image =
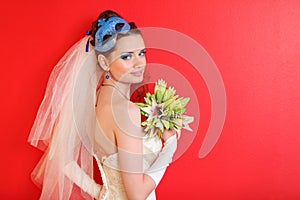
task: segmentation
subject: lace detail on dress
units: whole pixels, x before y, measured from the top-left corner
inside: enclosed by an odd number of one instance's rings
[[[95,160],[96,158],[97,163],[101,176],[103,184],[103,185],[101,189],[100,194],[98,199],[103,200],[105,200],[107,196],[109,191],[108,188],[107,179],[103,169],[102,165],[99,160],[97,156],[95,155],[94,154]]]
[[[95,155],[94,155],[98,165],[101,175],[103,182],[103,186],[100,192],[99,200],[128,200],[126,194],[122,180],[121,174],[119,170],[118,153],[115,153],[108,156],[103,156],[101,160]],[[146,170],[155,160],[158,154],[162,147],[162,142],[158,137],[154,136],[150,138],[146,136],[143,139],[143,154],[144,152],[143,161],[143,169]],[[154,200],[156,199],[155,195],[155,191],[151,191],[153,192],[148,196],[147,200]]]

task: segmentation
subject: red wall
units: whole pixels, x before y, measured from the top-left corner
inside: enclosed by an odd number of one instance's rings
[[[270,1],[236,1],[226,0],[200,1],[196,0],[184,1],[177,0],[153,1],[96,1],[92,0],[82,1],[44,1],[33,0],[27,1],[11,0],[1,2],[0,35],[2,70],[0,74],[1,102],[1,162],[0,195],[1,199],[38,199],[40,191],[30,180],[30,173],[41,156],[41,152],[28,144],[27,139],[38,108],[43,96],[48,78],[53,67],[66,50],[83,35],[99,12],[108,9],[116,10],[129,20],[135,21],[141,27],[153,26],[174,29],[190,36],[204,47],[217,65],[224,82],[227,100],[227,114],[221,137],[212,152],[202,159],[198,159],[198,153],[209,125],[211,112],[209,93],[201,77],[196,80],[192,76],[193,72],[191,68],[183,67],[181,72],[191,76],[193,87],[199,92],[198,99],[201,112],[200,125],[193,143],[183,155],[171,165],[157,191],[157,199],[300,199],[300,137],[299,133],[300,97],[300,22],[300,1]],[[164,59],[158,59],[161,63],[171,66],[186,65],[165,53]],[[150,56],[149,61],[156,62],[159,57]]]

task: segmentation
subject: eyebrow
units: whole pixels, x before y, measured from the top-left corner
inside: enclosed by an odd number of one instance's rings
[[[122,54],[125,53],[131,53],[131,54],[135,52],[129,51],[127,52],[122,52]],[[142,51],[146,51],[146,48],[144,48],[139,51],[141,52]]]

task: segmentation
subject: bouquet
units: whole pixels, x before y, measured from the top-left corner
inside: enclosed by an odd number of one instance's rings
[[[188,102],[189,102],[190,98],[186,98],[180,97],[176,94],[176,90],[172,87],[167,87],[167,83],[163,79],[159,79],[156,83],[154,89],[154,94],[146,93],[146,96],[144,97],[145,103],[138,102],[136,103],[139,107],[142,115],[147,119],[140,124],[145,127],[146,134],[152,136],[156,134],[161,138],[164,130],[173,128],[180,134],[182,128],[191,131],[193,130],[189,127],[189,123],[193,122],[194,118],[190,116],[183,115],[186,110],[185,107]]]

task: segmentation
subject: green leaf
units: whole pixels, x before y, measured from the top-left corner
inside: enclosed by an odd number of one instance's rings
[[[155,101],[155,105],[156,103],[157,102],[154,94],[151,95],[152,106]]]
[[[173,124],[176,125],[178,127],[182,127],[182,119],[177,118],[173,118],[172,117],[171,122],[175,123]]]
[[[162,107],[163,106],[167,108],[171,103],[173,103],[178,96],[176,96],[178,95],[174,96],[169,99],[165,102],[162,103]]]
[[[187,98],[185,98],[181,99],[181,106],[184,107],[186,106],[190,99],[188,96]]]
[[[160,121],[162,120],[158,120],[156,124],[156,127],[160,129],[161,132],[165,131],[164,130],[164,126],[162,122]]]
[[[147,106],[149,107],[144,107],[140,108],[141,110],[148,114],[152,113],[151,112],[151,107]]]
[[[146,103],[146,104],[151,105],[152,105],[152,102],[150,98],[148,97],[146,98],[145,96],[144,99]]]
[[[162,93],[160,94],[164,94],[164,93],[166,89],[166,83],[163,79],[159,79],[156,83],[154,90],[154,94],[155,94],[159,91]]]
[[[146,94],[146,98],[150,98],[151,95],[148,91]]]
[[[170,129],[174,128],[174,124],[171,122],[169,122],[169,127]]]
[[[148,106],[148,105],[140,102],[136,102],[135,104],[140,107],[144,107]]]
[[[157,103],[161,103],[162,101],[163,94],[162,91],[158,90],[155,94],[156,94]]]
[[[165,128],[168,129],[170,128],[170,124],[169,121],[163,120],[164,119],[161,120]]]

